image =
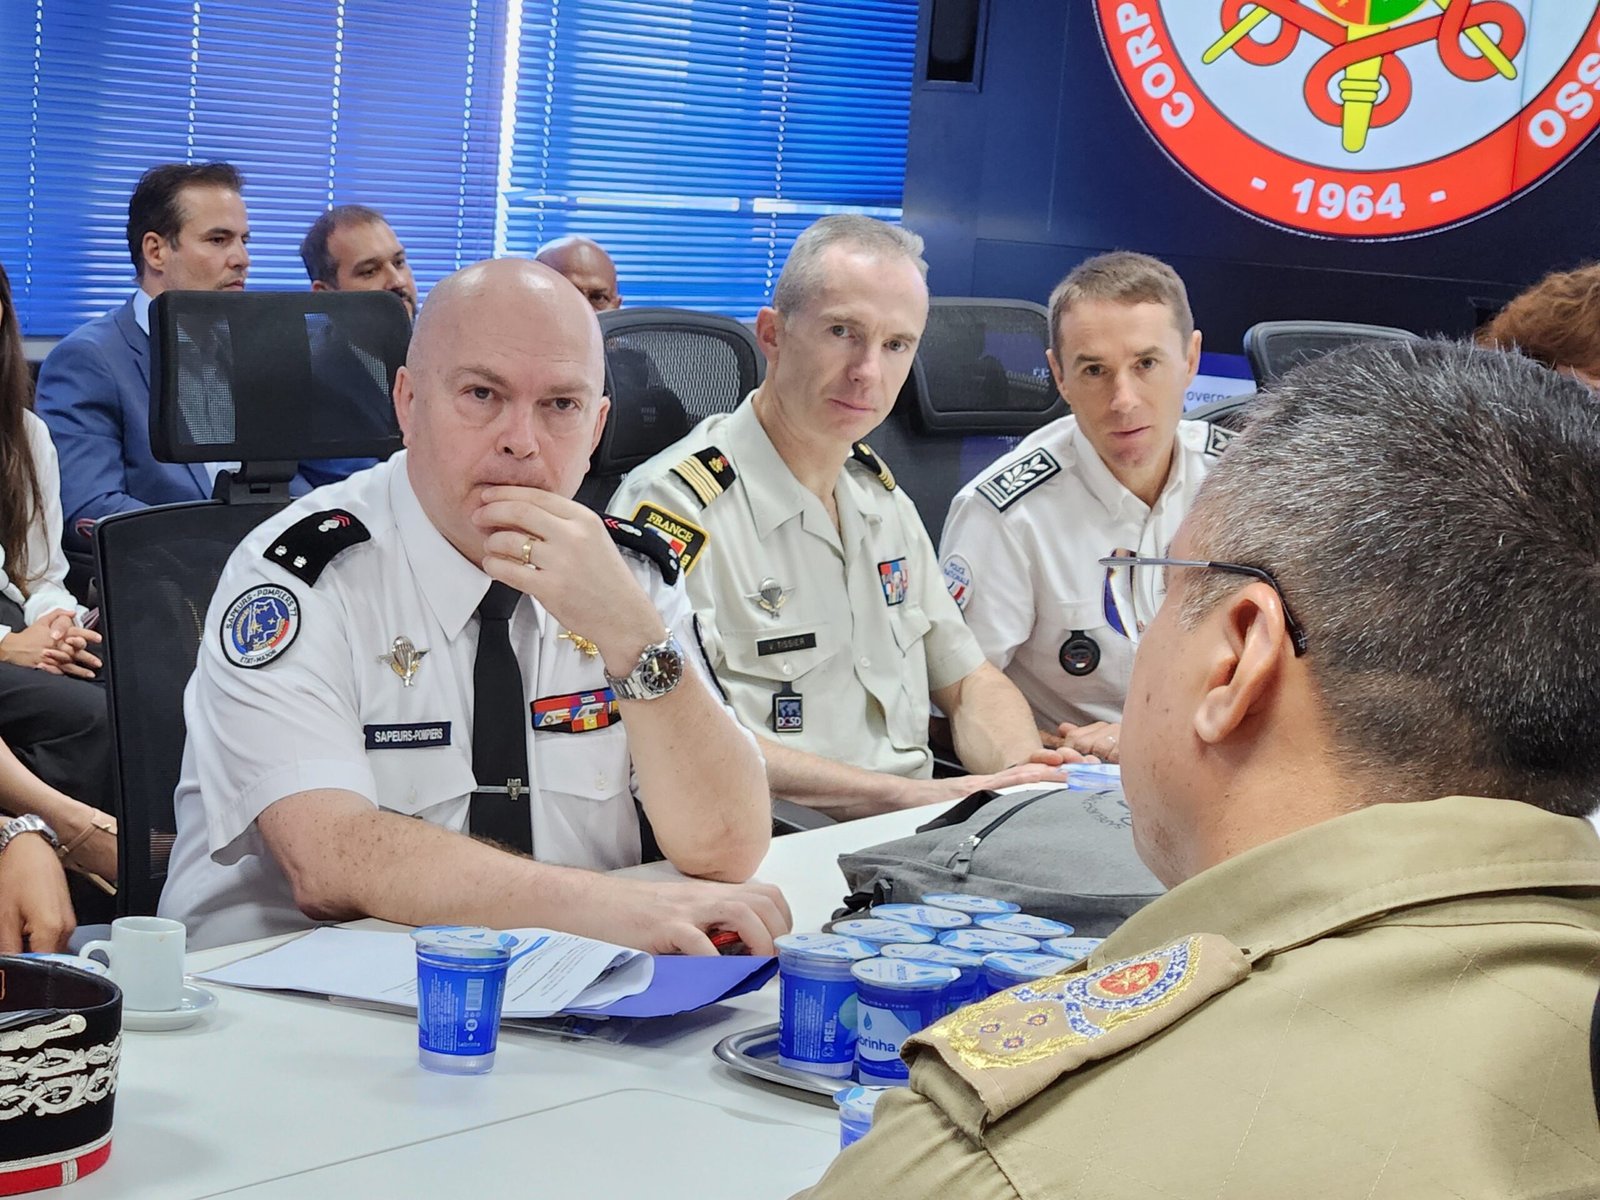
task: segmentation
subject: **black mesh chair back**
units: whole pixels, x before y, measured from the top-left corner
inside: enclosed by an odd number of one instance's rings
[[[887,462],[914,503],[936,549],[953,495],[991,462],[1014,447],[1020,437],[1068,413],[1049,373],[1045,352],[1049,345],[1048,314],[1044,307],[1026,300],[935,298],[930,301],[929,319],[912,368],[889,419],[868,437],[869,445]]]
[[[170,462],[248,461],[258,463],[388,455],[400,447],[400,437],[390,400],[395,373],[404,361],[411,326],[403,302],[387,292],[179,292],[165,292],[152,303],[151,442],[155,458]]]
[[[1256,324],[1245,332],[1243,347],[1258,387],[1264,388],[1293,367],[1348,344],[1369,341],[1418,340],[1418,336],[1406,330],[1393,327],[1329,321],[1270,321]]]
[[[679,439],[708,415],[732,411],[761,380],[764,362],[750,329],[731,318],[685,310],[659,308],[621,310],[599,314],[605,345],[607,391],[613,401],[605,430],[577,499],[594,509],[602,510],[625,474]]]
[[[1068,412],[1050,374],[1045,353],[1049,346],[1048,312],[1043,306],[1024,300],[952,298],[934,298],[904,396],[914,401],[914,415],[920,427],[930,433],[993,434],[1025,434]]]
[[[213,502],[161,506],[107,517],[95,526],[94,543],[103,601],[105,675],[109,702],[119,840],[118,915],[155,913],[175,832],[173,800],[185,739],[182,697],[206,629],[205,617],[220,574],[232,550],[254,527],[282,507],[281,503],[230,504]]]

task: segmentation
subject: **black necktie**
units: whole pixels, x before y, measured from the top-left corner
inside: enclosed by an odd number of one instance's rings
[[[531,718],[525,704],[521,674],[509,638],[509,620],[522,593],[499,581],[493,582],[477,609],[480,622],[478,646],[474,670],[473,772],[480,789],[472,795],[469,826],[473,835],[490,839],[525,853],[532,854],[531,812],[528,797],[529,772],[526,748],[526,727]]]

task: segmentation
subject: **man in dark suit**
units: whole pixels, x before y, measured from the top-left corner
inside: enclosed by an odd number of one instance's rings
[[[209,499],[217,470],[232,463],[166,464],[155,460],[150,447],[149,312],[151,301],[166,290],[231,290],[244,288],[250,262],[248,217],[241,194],[244,178],[230,163],[161,164],[144,172],[129,202],[127,239],[140,286],[126,303],[74,331],[57,345],[40,368],[35,407],[47,424],[60,459],[62,500],[67,530],[109,514],[156,504]]]

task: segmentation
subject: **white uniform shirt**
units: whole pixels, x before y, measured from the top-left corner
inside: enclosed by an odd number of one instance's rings
[[[984,658],[943,585],[931,543],[912,500],[857,459],[845,463],[834,492],[840,523],[837,531],[820,500],[800,484],[769,440],[748,397],[736,411],[707,418],[682,440],[630,473],[611,502],[610,511],[677,537],[686,560],[685,583],[701,621],[708,657],[738,717],[748,728],[804,751],[858,767],[908,777],[929,777],[933,766],[928,740],[930,690],[952,685],[980,666]],[[701,482],[704,496],[672,469],[713,446],[737,476],[722,486],[707,467],[686,469]],[[766,607],[760,598],[764,583],[772,590]]]
[[[404,454],[300,499],[249,535],[229,560],[208,613],[197,667],[184,696],[188,737],[176,796],[177,838],[159,911],[188,924],[190,947],[202,947],[309,927],[313,923],[295,907],[288,881],[260,838],[255,818],[276,800],[311,789],[341,789],[362,796],[377,807],[465,832],[475,783],[472,770],[473,675],[478,633],[476,610],[491,580],[457,552],[430,522],[411,487]],[[541,861],[606,871],[639,862],[640,840],[628,746],[597,656],[587,656],[542,607],[525,597],[514,611],[509,628],[531,714],[527,728],[534,855]],[[313,513],[337,509],[356,517],[372,536],[335,556],[312,586],[266,558],[285,529]],[[702,675],[691,609],[680,585],[668,588],[654,563],[623,555]],[[425,653],[408,688],[387,658],[401,635]],[[299,613],[287,622],[281,591],[291,594]],[[563,720],[586,727],[580,732],[552,731]],[[247,630],[252,605],[261,611],[256,630]]]
[[[1053,732],[1061,722],[1120,721],[1134,656],[1128,641],[1107,624],[1104,569],[1096,561],[1119,547],[1164,556],[1204,477],[1231,434],[1201,422],[1180,421],[1171,472],[1153,508],[1120,484],[1069,415],[1037,431],[956,493],[942,534],[941,559],[947,584],[988,659],[1007,673],[1026,697],[1041,728]]]
[[[0,548],[0,572],[4,573],[0,593],[22,607],[26,621],[31,624],[49,611],[63,609],[73,612],[80,621],[87,613],[65,586],[68,565],[62,546],[63,516],[60,499],[60,480],[58,458],[46,425],[33,412],[24,410],[23,422],[40,492],[41,509],[35,512],[27,532],[28,572],[31,577],[29,594],[25,598],[5,561],[4,551]],[[10,626],[0,624],[0,640],[12,631]]]

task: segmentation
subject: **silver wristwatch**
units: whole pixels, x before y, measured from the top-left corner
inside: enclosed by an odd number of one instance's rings
[[[645,647],[632,671],[625,677],[612,676],[607,670],[604,677],[618,699],[629,700],[648,700],[658,698],[672,691],[682,679],[684,668],[684,658],[682,647],[670,630],[664,640]]]
[[[2,853],[17,836],[28,833],[35,833],[43,835],[53,848],[59,847],[59,841],[53,829],[39,816],[32,814],[25,814],[10,819],[0,827],[0,853]]]

